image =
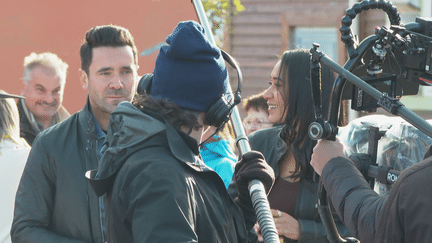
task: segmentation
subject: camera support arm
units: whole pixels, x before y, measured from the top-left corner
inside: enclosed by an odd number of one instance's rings
[[[311,53],[313,49],[317,55],[311,55],[310,72],[310,77],[312,96],[314,105],[315,121],[309,125],[309,135],[311,138],[316,140],[320,138],[325,137],[330,140],[334,140],[337,133],[337,126],[333,126],[328,122],[323,120],[322,116],[321,93],[320,85],[321,87],[320,72],[321,70],[320,59],[323,54],[318,51],[319,44],[314,43]],[[359,241],[354,238],[343,239],[339,234],[337,230],[336,225],[332,216],[330,207],[328,203],[327,193],[320,179],[318,189],[318,198],[316,207],[318,211],[327,234],[327,239],[331,242],[335,242],[339,243],[346,242],[358,243]]]
[[[312,57],[316,59],[323,65],[325,65],[337,73],[345,79],[352,83],[366,92],[374,98],[378,100],[378,104],[389,112],[393,114],[401,117],[414,126],[432,138],[432,125],[402,104],[398,99],[389,97],[386,93],[382,93],[349,71],[332,60],[327,56],[321,52],[312,48],[311,50]],[[341,91],[343,87],[344,81],[340,81],[336,84],[337,79],[334,84],[333,89],[329,121],[331,125],[337,127],[337,123],[340,103]],[[327,137],[321,137],[324,138],[328,138],[337,134],[331,134]],[[338,131],[335,128],[332,132]]]

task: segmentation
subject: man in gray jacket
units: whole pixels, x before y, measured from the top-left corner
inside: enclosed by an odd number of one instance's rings
[[[41,132],[34,141],[17,193],[15,205],[14,219],[11,231],[12,242],[91,242],[95,243],[106,242],[104,231],[103,201],[94,194],[84,175],[86,171],[97,168],[101,149],[106,133],[110,114],[121,101],[130,101],[136,92],[138,61],[137,50],[132,36],[127,29],[112,25],[94,27],[88,31],[80,50],[81,60],[81,83],[83,88],[88,90],[88,97],[87,102],[83,109],[62,122]]]

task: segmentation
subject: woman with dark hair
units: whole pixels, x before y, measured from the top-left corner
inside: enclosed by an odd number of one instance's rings
[[[264,93],[264,97],[267,101],[269,114],[268,120],[272,123],[281,125],[252,133],[249,137],[250,144],[252,149],[262,152],[275,173],[275,183],[268,196],[277,229],[282,242],[327,242],[326,233],[316,207],[318,182],[313,180],[314,169],[309,164],[313,148],[317,142],[308,137],[308,127],[315,119],[310,83],[310,54],[308,50],[293,50],[284,52],[272,71],[268,88]],[[323,102],[324,108],[328,102],[333,80],[333,74],[328,68],[322,67],[322,74]],[[341,236],[346,236],[350,233],[337,218],[336,223]],[[260,228],[256,226],[258,233]]]

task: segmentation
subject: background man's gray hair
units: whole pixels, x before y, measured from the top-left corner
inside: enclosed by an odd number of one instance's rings
[[[53,70],[60,79],[61,85],[64,86],[66,81],[66,77],[68,66],[68,64],[62,61],[56,54],[48,52],[38,54],[34,53],[34,52],[24,58],[24,71],[23,80],[27,85],[31,79],[31,71],[36,67],[42,66]]]

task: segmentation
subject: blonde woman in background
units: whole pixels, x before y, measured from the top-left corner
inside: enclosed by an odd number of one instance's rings
[[[17,107],[13,98],[24,98],[22,97],[8,94],[2,90],[0,90],[0,196],[0,243],[7,243],[11,242],[10,235],[10,229],[12,224],[14,207],[15,195],[30,149],[30,147],[24,139],[20,137],[20,128],[19,117]]]

